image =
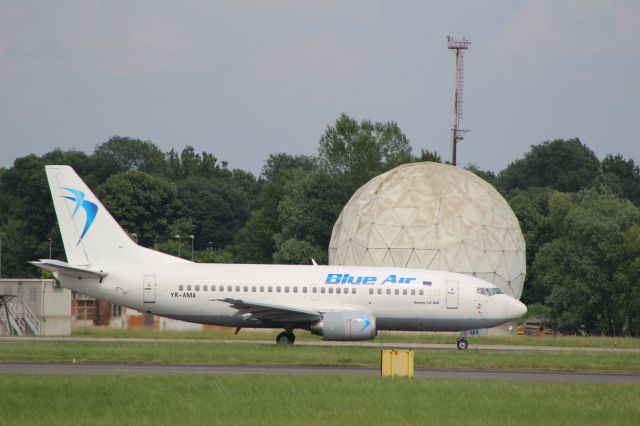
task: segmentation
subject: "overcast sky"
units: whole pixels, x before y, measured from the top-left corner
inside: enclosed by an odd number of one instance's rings
[[[91,151],[114,134],[152,141],[164,151],[189,145],[228,161],[230,167],[259,172],[270,153],[315,154],[321,133],[343,112],[355,118],[397,122],[411,142],[415,154],[425,147],[450,160],[454,69],[454,54],[446,48],[446,35],[465,36],[473,43],[465,58],[463,129],[471,129],[459,149],[458,164],[474,163],[483,169],[498,171],[543,140],[578,137],[600,156],[617,152],[640,163],[640,146],[636,125],[640,118],[640,1],[543,0],[443,1],[258,1],[18,1],[0,0],[0,167],[10,167],[15,158],[34,153],[40,155],[57,148]]]

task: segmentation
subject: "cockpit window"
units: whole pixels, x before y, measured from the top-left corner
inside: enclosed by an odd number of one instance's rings
[[[504,294],[502,290],[498,288],[477,288],[477,293],[487,296],[491,296],[497,294]]]

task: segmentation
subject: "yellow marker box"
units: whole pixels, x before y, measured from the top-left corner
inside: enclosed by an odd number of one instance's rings
[[[414,375],[414,350],[396,349],[388,349],[382,350],[381,357],[381,375],[384,377],[405,377],[412,378]]]

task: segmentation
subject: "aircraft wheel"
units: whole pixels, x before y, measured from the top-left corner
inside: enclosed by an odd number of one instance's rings
[[[294,344],[295,340],[295,336],[292,332],[288,331],[284,331],[277,336],[276,341],[277,344],[287,345],[288,344]]]
[[[460,350],[466,350],[468,347],[468,343],[466,339],[461,339],[457,340],[457,348]]]

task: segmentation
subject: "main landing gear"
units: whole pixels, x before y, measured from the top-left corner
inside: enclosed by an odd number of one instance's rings
[[[290,330],[286,330],[278,335],[276,338],[276,343],[280,345],[290,345],[294,344],[295,340],[295,335]]]
[[[465,350],[468,348],[468,344],[467,340],[463,338],[459,338],[456,344],[458,349],[461,350]]]

